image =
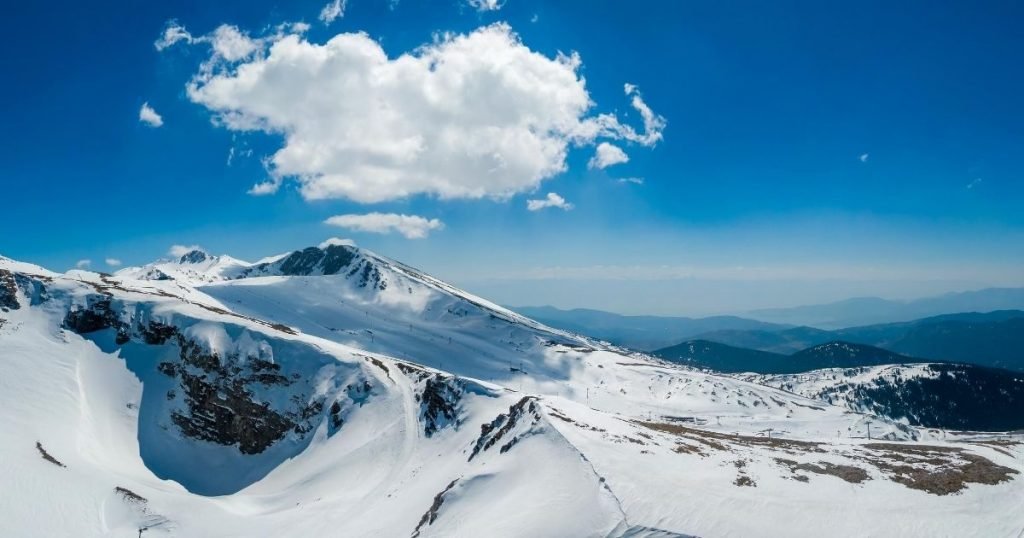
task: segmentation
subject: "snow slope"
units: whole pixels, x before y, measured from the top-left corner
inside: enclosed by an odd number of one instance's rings
[[[328,245],[249,264],[224,257],[180,260],[104,275],[79,271],[60,274],[0,258],[0,288],[16,300],[0,309],[0,469],[6,486],[0,497],[0,536],[284,536],[861,536],[865,535],[1016,536],[1023,530],[1020,438],[941,440],[932,433],[746,381],[689,370],[543,326],[389,259],[346,245]],[[890,440],[882,444],[861,439],[870,420],[872,434]]]

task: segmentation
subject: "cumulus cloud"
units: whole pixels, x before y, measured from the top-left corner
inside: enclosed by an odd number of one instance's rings
[[[321,250],[330,246],[349,246],[354,247],[357,245],[353,240],[333,237],[321,242],[318,246]]]
[[[548,208],[559,208],[567,211],[573,209],[574,205],[568,202],[561,196],[553,192],[549,192],[545,198],[541,199],[531,199],[527,201],[527,209],[530,211],[536,211]]]
[[[541,182],[566,170],[566,156],[571,147],[591,146],[602,139],[652,146],[661,140],[666,121],[648,108],[635,86],[627,84],[625,93],[644,123],[642,132],[622,122],[615,114],[592,114],[593,103],[580,73],[581,60],[577,54],[548,57],[526,47],[507,24],[499,23],[463,35],[445,34],[409,53],[390,58],[379,44],[364,33],[341,33],[322,44],[307,41],[303,35],[286,32],[255,39],[233,30],[254,45],[227,48],[211,40],[212,54],[185,88],[189,99],[213,112],[216,123],[235,132],[257,131],[282,135],[283,146],[267,159],[268,179],[249,190],[253,194],[272,194],[286,181],[297,181],[301,194],[308,200],[343,198],[369,204],[426,193],[443,199],[488,197],[500,199],[536,189]]]
[[[505,0],[466,0],[467,4],[480,12],[489,11],[495,11],[500,9],[504,6]]]
[[[619,147],[606,142],[602,142],[597,147],[594,155],[588,163],[588,168],[596,168],[603,169],[616,164],[625,163],[629,161],[627,154]]]
[[[859,156],[859,158],[860,162],[865,163],[867,162],[869,158],[869,154],[868,153],[864,153]]]
[[[175,244],[170,247],[167,253],[171,256],[178,258],[188,253],[196,250],[206,252],[203,248],[198,245],[185,245]]]
[[[325,223],[330,225],[363,232],[386,234],[397,232],[409,239],[419,239],[426,238],[431,231],[443,229],[443,223],[437,219],[429,219],[419,216],[390,213],[389,214],[375,212],[366,214],[350,214],[334,216],[327,219]]]
[[[163,125],[162,117],[146,102],[141,107],[139,113],[139,121],[151,127],[159,127]]]
[[[120,259],[114,258],[106,258],[105,260],[105,264],[109,267],[114,268],[119,267],[122,265],[122,261]]]
[[[625,177],[617,179],[617,182],[621,184],[629,184],[644,185],[644,178],[640,177]]]
[[[344,16],[347,0],[333,0],[332,2],[324,6],[319,14],[319,18],[325,25],[329,25],[335,20]]]
[[[92,263],[90,259],[81,259],[76,262],[75,264],[75,268],[84,270],[90,268],[91,264]]]

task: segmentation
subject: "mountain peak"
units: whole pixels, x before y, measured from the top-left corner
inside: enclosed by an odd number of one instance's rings
[[[193,264],[200,263],[207,260],[210,256],[202,250],[198,249],[194,249],[180,256],[179,263],[184,264]]]

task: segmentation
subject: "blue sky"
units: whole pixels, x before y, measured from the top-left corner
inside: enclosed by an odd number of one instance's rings
[[[1024,78],[1024,40],[1017,26],[1024,8],[1015,3],[889,2],[536,2],[509,0],[498,9],[481,11],[465,2],[351,0],[330,25],[318,19],[325,2],[126,2],[101,9],[78,2],[17,5],[3,21],[0,168],[4,197],[0,254],[63,270],[86,258],[103,271],[105,257],[136,265],[164,255],[172,244],[196,245],[251,260],[341,236],[506,304],[556,304],[638,313],[703,314],[876,295],[905,298],[979,287],[1024,285]],[[225,103],[254,98],[248,94],[191,96],[185,87],[212,64],[221,78],[269,53],[263,49],[226,67],[211,51],[213,31],[225,24],[270,48],[277,24],[308,22],[299,40],[319,47],[339,33],[363,32],[393,60],[420,47],[504,23],[505,32],[554,65],[559,52],[579,54],[575,72],[592,105],[579,119],[610,113],[625,132],[568,143],[563,171],[514,185],[498,196],[492,180],[468,173],[466,181],[484,196],[456,194],[435,185],[461,164],[446,158],[432,165],[391,166],[401,179],[431,168],[437,176],[403,196],[391,191],[363,200],[377,176],[358,175],[355,189],[316,200],[288,173],[275,193],[257,196],[247,192],[272,175],[264,160],[290,144],[285,133],[246,130],[224,123]],[[326,218],[374,213],[423,216],[444,223],[420,239],[329,226]],[[292,116],[270,117],[310,133],[328,149],[352,141],[314,121],[323,111],[305,105]],[[294,91],[307,104],[337,98],[330,84],[264,80],[265,91]],[[643,140],[651,132],[622,88],[635,84],[645,105],[666,122],[658,140]],[[375,148],[334,155],[328,172],[374,165]],[[601,169],[587,166],[601,141],[625,150],[630,161]],[[483,112],[526,113],[499,89],[482,88]],[[154,44],[168,28],[181,26],[194,39],[157,50]],[[573,206],[527,210],[527,200],[544,200],[553,191]],[[144,102],[163,118],[160,128],[139,121]],[[500,159],[530,169],[529,156],[506,153]],[[479,95],[460,90],[447,101],[457,107]],[[352,128],[379,125],[371,115],[351,117]],[[475,118],[449,115],[438,131]],[[396,124],[403,132],[432,126]],[[260,104],[244,102],[253,117]],[[382,127],[380,141],[395,139]]]

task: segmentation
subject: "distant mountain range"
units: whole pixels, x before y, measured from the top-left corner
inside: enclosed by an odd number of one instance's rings
[[[642,315],[630,316],[589,309],[562,310],[551,306],[524,307],[511,307],[514,311],[550,326],[583,334],[622,346],[640,350],[652,350],[671,345],[699,334],[719,330],[765,331],[784,329],[788,326],[731,316],[717,316],[701,318],[652,316]]]
[[[787,354],[824,343],[838,340],[879,347],[889,351],[932,361],[959,362],[1024,371],[1024,310],[1007,310],[984,313],[949,314],[905,322],[854,327],[833,331],[825,331],[808,327],[799,327],[780,330],[719,330],[700,334],[693,338],[754,350]]]
[[[755,372],[761,374],[792,374],[827,368],[845,368],[891,364],[927,362],[872,346],[847,342],[835,341],[813,346],[788,355],[733,346],[705,340],[691,340],[677,345],[654,351],[654,355],[667,360],[726,373]]]
[[[741,358],[752,360],[755,356],[771,364],[770,357],[750,352],[765,352],[786,356],[822,344],[839,341],[865,345],[930,362],[957,362],[1024,371],[1024,310],[999,310],[987,312],[949,313],[908,321],[848,327],[834,330],[771,323],[732,316],[720,316],[700,318],[647,316],[627,316],[587,309],[563,310],[551,307],[519,307],[514,310],[548,325],[605,340],[617,345],[644,351],[673,353],[693,344],[695,357],[717,356],[722,368],[731,368]],[[713,344],[723,344],[728,347],[718,347]]]
[[[825,329],[836,329],[855,326],[908,321],[955,312],[988,312],[998,310],[1024,310],[1024,288],[989,288],[980,290],[954,293],[908,301],[889,300],[875,297],[853,298],[832,303],[785,308],[761,309],[743,313],[744,317],[777,324],[803,325]]]

